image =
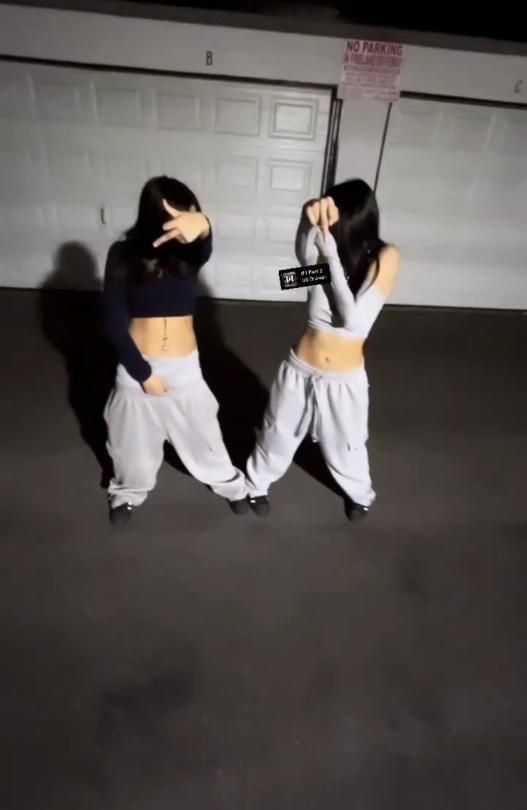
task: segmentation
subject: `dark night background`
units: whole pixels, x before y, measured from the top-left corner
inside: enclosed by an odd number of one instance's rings
[[[523,23],[519,12],[500,5],[498,15],[495,7],[486,9],[481,3],[476,12],[465,11],[460,4],[452,8],[444,4],[428,4],[420,8],[401,7],[397,2],[384,7],[378,3],[325,2],[318,0],[303,2],[299,0],[276,1],[252,0],[187,0],[177,3],[166,0],[156,0],[151,4],[219,11],[226,11],[264,15],[297,15],[313,13],[336,22],[341,21],[347,24],[368,25],[404,30],[442,33],[522,42],[527,41],[527,24]],[[147,0],[131,0],[144,4],[149,4]]]

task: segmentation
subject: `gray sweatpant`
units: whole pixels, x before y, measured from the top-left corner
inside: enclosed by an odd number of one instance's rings
[[[167,358],[147,358],[155,374],[164,378],[171,390],[166,394],[157,396],[146,394],[139,383],[130,376],[122,366],[118,366],[115,386],[106,406],[104,415],[108,428],[108,450],[113,461],[115,474],[108,489],[111,505],[115,507],[127,502],[135,506],[141,505],[155,485],[158,471],[163,461],[165,440],[171,443],[189,472],[198,480],[210,486],[215,493],[229,500],[243,499],[248,494],[244,474],[234,467],[225,447],[217,417],[219,405],[203,378],[197,349],[185,357]]]
[[[370,507],[375,498],[371,483],[366,443],[368,439],[369,384],[364,365],[351,372],[329,372],[317,369],[304,362],[291,350],[288,359],[282,363],[271,389],[269,402],[255,448],[247,464],[247,479],[250,497],[266,495],[270,485],[284,475],[291,463],[298,446],[309,431],[313,440],[318,442],[331,474],[345,494],[358,504]]]

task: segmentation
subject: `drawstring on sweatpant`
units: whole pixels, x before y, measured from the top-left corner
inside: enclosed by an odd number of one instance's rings
[[[320,434],[320,410],[318,406],[317,393],[317,381],[324,379],[321,375],[313,375],[308,378],[306,386],[306,394],[304,410],[300,421],[295,433],[296,436],[304,433],[309,432],[314,443],[318,443]],[[309,428],[306,431],[306,422],[310,422]]]

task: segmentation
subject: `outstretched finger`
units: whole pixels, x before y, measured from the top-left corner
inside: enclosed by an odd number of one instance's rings
[[[320,226],[325,237],[327,236],[329,231],[328,212],[328,200],[325,198],[323,198],[320,203]]]
[[[177,241],[184,242],[184,240],[178,231],[171,231],[165,235],[160,237],[153,243],[153,247],[157,248],[158,247],[175,238]]]
[[[318,224],[320,205],[318,200],[307,207],[306,212],[309,221],[312,226],[316,226]]]
[[[169,205],[169,204],[164,198],[163,201],[163,205],[166,211],[172,215],[175,218],[181,215],[181,212],[175,208]]]
[[[179,229],[180,223],[179,224],[177,217],[176,219],[172,219],[167,221],[163,226],[163,230],[166,231],[176,231]]]

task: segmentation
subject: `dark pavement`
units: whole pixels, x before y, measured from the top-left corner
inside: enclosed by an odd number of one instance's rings
[[[1,810],[524,810],[527,806],[527,317],[518,314],[388,308],[375,330],[367,352],[372,401],[370,454],[378,505],[361,526],[346,523],[340,498],[329,486],[315,446],[306,445],[286,476],[271,489],[273,513],[267,520],[231,514],[222,501],[180,469],[176,458],[162,468],[157,488],[124,534],[111,532],[101,480],[107,473],[100,411],[112,380],[112,362],[100,331],[94,294],[0,291],[0,329],[4,375],[0,397],[2,606],[0,612]],[[276,368],[303,327],[302,305],[214,302],[202,301],[197,322],[205,375],[219,400],[227,445],[239,464],[248,455]]]

